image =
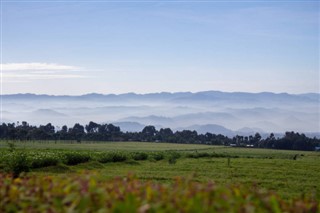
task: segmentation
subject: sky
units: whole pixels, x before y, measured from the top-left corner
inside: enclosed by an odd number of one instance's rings
[[[266,91],[278,93],[285,92],[296,94],[314,92],[319,93],[319,43],[320,5],[319,1],[168,1],[53,1],[27,1],[1,0],[1,94],[27,93],[61,95],[78,95],[90,93],[117,94],[132,92],[140,93],[219,90],[229,92],[239,91],[246,92],[262,92]]]

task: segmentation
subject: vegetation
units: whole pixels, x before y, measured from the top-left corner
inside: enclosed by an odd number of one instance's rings
[[[64,153],[64,163],[67,165],[76,165],[82,163],[88,162],[90,159],[91,158],[89,154],[85,153],[73,152],[66,152],[68,153]]]
[[[5,171],[12,174],[13,177],[18,177],[20,173],[24,172],[28,172],[30,169],[30,164],[25,153],[21,152],[9,152],[8,155],[7,155],[3,157],[4,171]]]
[[[282,199],[274,193],[262,191],[256,188],[249,188],[235,185],[222,187],[211,182],[205,183],[199,183],[177,178],[172,185],[168,185],[150,182],[142,182],[131,176],[124,178],[117,178],[107,181],[97,181],[97,178],[91,175],[72,177],[68,176],[64,177],[37,177],[35,176],[12,179],[8,176],[0,175],[0,198],[0,212],[16,212],[20,211],[37,212],[47,211],[50,212],[240,212],[316,212],[320,209],[317,201],[310,199],[299,199],[290,202]]]
[[[311,139],[299,133],[288,133],[282,138],[275,139],[273,135],[263,140],[259,134],[248,138],[237,136],[232,139],[221,135],[199,135],[195,132],[184,131],[171,134],[169,129],[157,131],[154,127],[148,126],[140,133],[122,133],[118,128],[106,125],[110,129],[103,133],[99,124],[96,132],[78,125],[64,133],[67,140],[61,140],[61,131],[55,131],[50,125],[35,127],[24,124],[10,127],[6,133],[1,126],[0,157],[0,212],[39,212],[43,211],[64,212],[198,212],[319,212],[320,188],[318,163],[320,159],[320,152],[292,151],[275,149],[310,149],[314,146],[318,146],[318,139]],[[159,135],[164,135],[172,143],[163,143]],[[24,128],[27,138],[22,137],[21,132]],[[183,138],[189,138],[185,144],[180,144]],[[134,138],[138,138],[140,142],[130,142]],[[134,171],[135,177],[127,175]],[[147,139],[154,142],[141,142]],[[127,142],[119,142],[122,138]],[[93,142],[93,137],[99,141]],[[237,147],[225,146],[231,144]],[[37,141],[30,139],[42,139]],[[260,149],[260,147],[272,149]]]
[[[5,140],[18,140],[22,141],[39,140],[50,140],[59,141],[64,140],[75,141],[80,144],[83,141],[137,141],[160,142],[196,144],[219,145],[230,145],[240,147],[250,147],[276,149],[299,150],[315,150],[316,147],[320,147],[320,139],[314,138],[310,138],[303,134],[292,132],[286,132],[282,138],[276,138],[272,132],[267,138],[263,139],[259,133],[257,133],[253,136],[240,136],[238,135],[232,138],[226,136],[209,133],[203,134],[199,134],[195,131],[186,130],[174,132],[169,128],[162,128],[158,131],[154,126],[147,126],[140,132],[122,132],[119,127],[115,126],[112,124],[99,124],[92,122],[85,126],[83,126],[77,123],[72,128],[68,128],[65,124],[61,129],[57,130],[50,122],[46,125],[32,126],[25,121],[18,125],[8,123],[0,125],[0,139]]]
[[[277,192],[282,198],[289,199],[303,197],[315,198],[320,199],[320,188],[318,163],[320,159],[320,153],[316,152],[295,151],[260,149],[253,149],[234,147],[182,144],[158,143],[130,142],[96,143],[69,144],[66,148],[65,143],[45,142],[14,142],[14,149],[9,148],[6,142],[0,142],[4,148],[0,149],[0,172],[12,173],[15,177],[22,173],[28,172],[28,176],[43,176],[50,175],[62,177],[65,173],[81,176],[81,170],[89,170],[94,173],[95,171],[99,172],[99,179],[104,180],[118,176],[126,177],[128,173],[134,172],[139,179],[168,183],[172,183],[172,179],[177,176],[186,177],[192,175],[192,180],[204,183],[214,180],[218,185],[225,185],[237,183],[248,186],[256,185],[261,188]],[[85,146],[81,149],[75,149]]]
[[[157,183],[140,181],[132,176],[124,178],[117,178],[106,181],[99,181],[96,176],[84,174],[82,176],[46,177],[39,176],[23,177],[13,179],[8,176],[0,175],[0,212],[16,212],[20,211],[35,212],[41,212],[45,211],[50,212],[300,212],[315,212],[319,211],[319,204],[316,200],[310,199],[301,199],[288,201],[282,199],[274,193],[262,191],[255,187],[250,188],[241,186],[234,185],[221,187],[211,182],[205,183],[199,183],[192,181],[179,178],[175,179],[174,183],[169,185]]]

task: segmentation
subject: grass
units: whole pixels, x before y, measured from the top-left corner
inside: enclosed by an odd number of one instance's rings
[[[221,185],[239,183],[244,184],[249,186],[256,185],[266,189],[273,190],[285,198],[299,197],[304,195],[315,196],[320,199],[319,189],[320,191],[318,164],[315,162],[311,164],[308,160],[302,160],[297,161],[281,159],[253,159],[239,158],[231,160],[231,166],[227,167],[227,158],[199,159],[193,159],[183,158],[178,160],[176,164],[172,165],[165,161],[155,162],[143,161],[138,165],[134,165],[122,163],[104,164],[102,169],[98,170],[102,178],[111,178],[115,176],[125,176],[132,171],[138,178],[148,180],[156,180],[162,182],[171,182],[173,178],[177,176],[190,177],[196,181],[202,182],[213,181]],[[76,166],[75,170],[79,170]]]
[[[88,162],[68,166],[62,163],[55,166],[40,168],[34,168],[28,175],[44,176],[51,175],[60,177],[66,174],[73,176],[78,176],[82,174],[83,170],[88,170],[93,173],[98,173],[97,178],[101,180],[110,179],[116,176],[126,177],[130,173],[134,173],[140,180],[150,180],[163,183],[172,183],[174,177],[179,176],[188,177],[195,181],[204,183],[209,181],[213,181],[220,185],[239,184],[249,186],[247,187],[257,186],[261,188],[277,192],[282,198],[287,199],[302,197],[306,196],[320,199],[320,172],[319,168],[320,156],[320,152],[311,152],[278,150],[239,148],[218,146],[178,144],[134,142],[120,142],[68,144],[49,142],[43,143],[39,142],[23,143],[17,142],[16,146],[18,150],[38,156],[41,153],[57,153],[63,157],[63,154],[75,151],[90,156],[90,161]],[[105,163],[98,162],[97,158],[101,153],[115,151],[115,150],[129,157],[124,162],[114,162],[106,160]],[[181,158],[176,159],[175,163],[169,164],[168,160],[172,153],[180,153]],[[137,161],[133,159],[136,154],[146,152],[150,157]],[[155,153],[161,153],[165,155],[164,159],[156,160],[150,156]],[[1,147],[0,152],[6,152],[5,142],[0,142]],[[197,158],[192,158],[187,156],[201,156]],[[296,160],[292,158],[298,156]]]
[[[14,143],[17,148],[30,149],[50,149],[73,150],[84,150],[89,151],[87,150],[96,151],[115,151],[113,150],[122,151],[156,151],[177,150],[201,150],[212,149],[213,146],[209,145],[185,144],[160,143],[152,142],[84,142],[78,143],[74,141],[37,141],[25,142],[15,141]],[[0,141],[0,149],[8,147],[7,142],[5,141]]]

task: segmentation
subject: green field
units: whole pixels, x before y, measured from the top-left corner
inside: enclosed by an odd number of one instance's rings
[[[255,149],[203,145],[173,144],[163,143],[129,142],[85,143],[58,143],[52,142],[29,142],[23,143],[19,142],[15,143],[16,149],[17,150],[31,156],[46,155],[63,155],[63,153],[74,152],[90,155],[90,161],[74,165],[66,165],[59,163],[58,165],[38,168],[32,168],[28,175],[44,176],[48,175],[55,176],[63,176],[67,174],[70,176],[77,176],[82,174],[84,170],[97,175],[98,179],[103,180],[113,178],[117,176],[125,177],[130,173],[134,173],[138,179],[145,180],[150,180],[163,183],[171,183],[174,177],[179,176],[186,177],[198,182],[204,182],[213,181],[220,185],[241,184],[249,187],[256,186],[263,189],[271,190],[278,193],[283,199],[297,198],[305,196],[320,199],[320,171],[319,167],[320,157],[320,152],[284,151],[264,149]],[[117,151],[129,157],[122,162],[110,162],[104,163],[98,162],[99,156],[104,153],[110,153]],[[132,153],[143,152],[150,156],[145,160],[135,160],[130,157]],[[7,143],[3,141],[0,144],[0,155],[4,156],[9,152]],[[175,163],[168,163],[171,153],[179,153],[180,156]],[[164,154],[164,159],[158,160],[154,160],[151,156],[157,153]],[[2,162],[3,167],[4,158],[0,156],[0,167]]]
[[[13,143],[15,143],[17,148],[30,149],[50,149],[73,150],[81,150],[104,151],[111,151],[115,150],[128,151],[155,151],[178,150],[193,150],[210,149],[214,146],[208,145],[186,144],[178,144],[158,143],[152,142],[154,143],[146,142],[84,142],[78,143],[74,141],[69,142],[61,141],[41,141],[23,142],[17,141]],[[0,141],[0,149],[7,148],[8,146],[6,141]]]

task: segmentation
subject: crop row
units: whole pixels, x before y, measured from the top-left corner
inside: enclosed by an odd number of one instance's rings
[[[59,164],[71,165],[75,165],[91,161],[96,161],[101,163],[120,162],[131,160],[139,161],[144,160],[158,161],[167,158],[169,163],[175,163],[176,159],[180,158],[182,154],[175,152],[122,152],[118,151],[108,152],[97,152],[71,151],[49,150],[28,151],[26,150],[18,150],[10,151],[4,150],[0,152],[0,170],[3,170],[13,174],[14,176],[18,176],[22,172],[27,172],[31,169],[40,168],[51,166],[55,166]]]
[[[139,161],[143,160],[158,161],[165,159],[168,160],[168,164],[175,164],[180,157],[193,158],[236,158],[239,156],[224,153],[206,152],[186,152],[168,151],[140,152],[118,151],[98,152],[100,151],[89,151],[43,150],[9,149],[0,150],[0,171],[2,170],[17,176],[22,172],[27,172],[33,169],[59,165],[60,164],[70,165],[70,166],[91,161],[96,161],[101,163],[120,162],[130,160]]]
[[[0,153],[0,164],[11,160],[12,162],[18,158],[22,158],[29,163],[31,168],[38,168],[56,165],[59,163],[63,163],[67,165],[75,165],[93,160],[101,163],[116,162],[120,162],[125,161],[130,159],[138,161],[141,160],[153,160],[157,161],[162,160],[166,158],[173,158],[177,159],[183,156],[190,158],[217,157],[235,157],[222,154],[211,153],[203,152],[185,153],[181,152],[171,151],[163,152],[165,151],[149,152],[136,152],[114,151],[103,152],[91,151],[75,151],[53,150],[17,150],[13,151],[3,150]]]

